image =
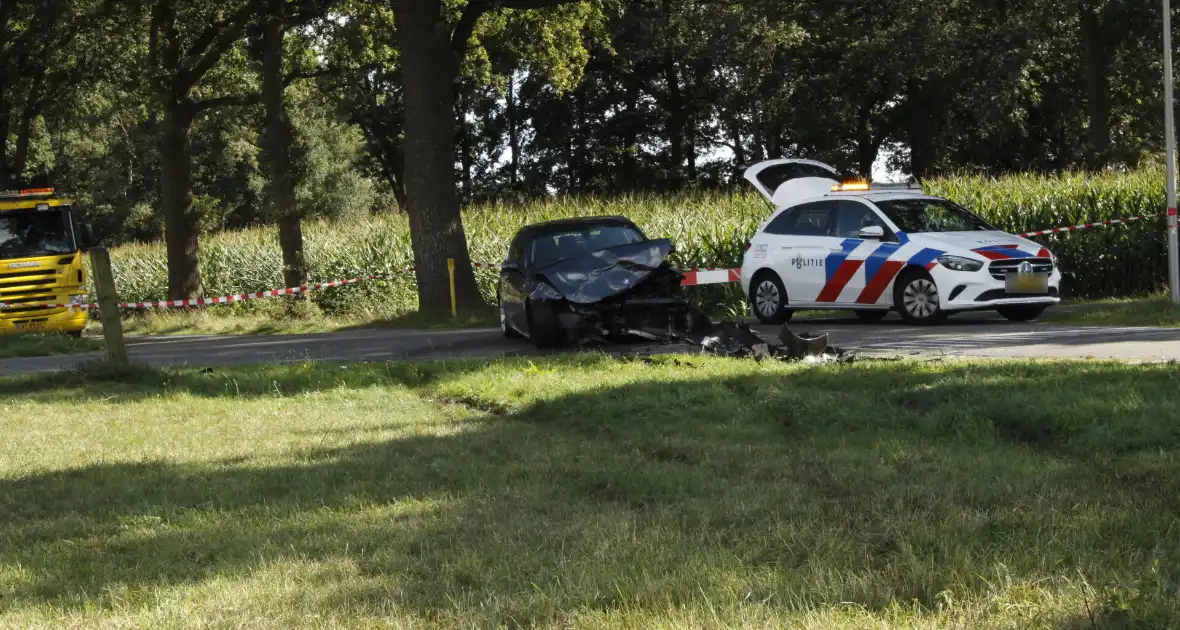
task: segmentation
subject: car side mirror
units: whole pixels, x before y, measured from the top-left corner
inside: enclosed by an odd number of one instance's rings
[[[884,238],[884,230],[881,226],[875,225],[870,225],[861,229],[858,234],[858,238],[866,240],[880,240]]]
[[[87,223],[80,225],[81,238],[80,249],[84,251],[91,249],[97,246],[98,242],[94,234],[92,227]]]

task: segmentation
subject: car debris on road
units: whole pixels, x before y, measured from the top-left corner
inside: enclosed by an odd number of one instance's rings
[[[795,361],[814,363],[849,363],[855,360],[855,352],[830,345],[828,335],[797,334],[784,324],[775,340],[766,340],[743,322],[726,321],[714,326],[709,326],[710,330],[702,335],[684,336],[683,340],[701,348],[702,353],[730,357]]]

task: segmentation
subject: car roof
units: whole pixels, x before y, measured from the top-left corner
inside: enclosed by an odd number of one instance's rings
[[[527,225],[520,230],[521,233],[542,233],[578,227],[586,227],[600,225],[623,225],[631,227],[636,227],[633,221],[623,216],[592,216],[590,217],[576,217],[559,219]]]

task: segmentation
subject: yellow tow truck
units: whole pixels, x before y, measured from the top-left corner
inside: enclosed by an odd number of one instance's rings
[[[6,190],[0,190],[0,335],[31,332],[59,332],[80,336],[88,321],[88,312],[80,307],[87,303],[85,271],[82,254],[93,242],[89,227],[75,228],[70,200],[59,197],[53,187]]]

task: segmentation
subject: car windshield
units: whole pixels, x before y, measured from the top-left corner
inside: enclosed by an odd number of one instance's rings
[[[14,258],[64,254],[76,251],[68,210],[60,207],[48,211],[24,210],[0,212],[0,258]]]
[[[960,232],[971,231],[994,231],[998,229],[964,208],[947,200],[939,199],[897,199],[875,202],[888,218],[904,232],[911,233]]]
[[[625,225],[586,225],[547,233],[539,236],[532,243],[532,264],[541,266],[584,253],[645,241],[645,237],[635,229]]]

